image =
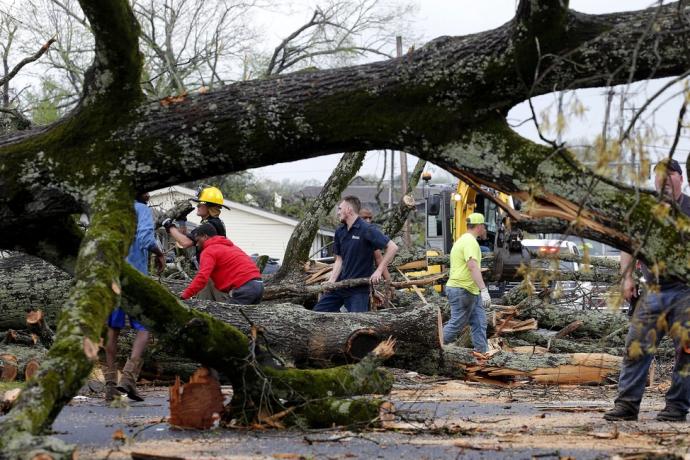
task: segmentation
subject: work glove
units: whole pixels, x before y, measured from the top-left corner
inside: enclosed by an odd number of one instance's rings
[[[480,293],[483,307],[486,308],[490,307],[491,303],[491,298],[487,287],[483,289],[481,289]]]
[[[166,218],[162,223],[162,225],[169,234],[169,232],[171,227],[175,227],[175,224],[173,219],[171,218]]]

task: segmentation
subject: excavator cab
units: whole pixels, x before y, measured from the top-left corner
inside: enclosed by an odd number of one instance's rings
[[[466,218],[473,212],[483,213],[487,228],[487,239],[479,242],[483,252],[494,252],[494,268],[490,277],[491,281],[513,281],[519,279],[518,270],[521,264],[528,264],[530,259],[529,252],[521,245],[522,231],[511,228],[509,215],[495,203],[499,200],[505,208],[520,209],[511,196],[483,186],[480,191],[461,180],[456,187],[448,186],[431,186],[426,197],[426,242],[428,251],[449,254],[453,244],[467,229]]]

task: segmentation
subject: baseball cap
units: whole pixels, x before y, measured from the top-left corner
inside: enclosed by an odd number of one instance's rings
[[[661,166],[665,166],[667,172],[674,171],[683,176],[683,173],[680,165],[677,160],[671,159],[664,159],[655,165],[654,170],[655,171]]]
[[[485,222],[483,214],[479,213],[473,213],[468,216],[467,221],[468,224],[484,224]]]

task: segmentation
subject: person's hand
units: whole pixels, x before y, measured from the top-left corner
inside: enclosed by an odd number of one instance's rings
[[[173,219],[171,218],[166,218],[162,223],[161,225],[165,228],[166,232],[170,233],[170,228],[172,227],[176,227]]]
[[[370,282],[373,284],[378,284],[382,277],[382,270],[378,269],[376,269],[370,278]]]
[[[158,269],[158,272],[159,276],[163,272],[166,267],[166,263],[165,256],[164,254],[158,254],[160,255],[156,255],[156,265]]]
[[[486,308],[490,307],[491,303],[491,298],[489,293],[488,288],[484,287],[486,288],[481,289],[480,293],[483,307]]]
[[[636,288],[634,279],[630,275],[626,275],[623,279],[622,286],[622,293],[625,300],[630,301],[635,295],[635,290]]]

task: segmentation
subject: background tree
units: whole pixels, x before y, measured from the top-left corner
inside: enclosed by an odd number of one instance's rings
[[[311,18],[291,33],[276,47],[263,73],[268,76],[281,74],[288,70],[295,70],[307,67],[327,68],[349,64],[359,59],[373,56],[391,58],[394,49],[395,37],[404,31],[409,35],[411,19],[414,15],[415,7],[413,3],[387,4],[379,0],[329,0],[316,8]],[[409,42],[414,43],[417,37],[407,36]]]

